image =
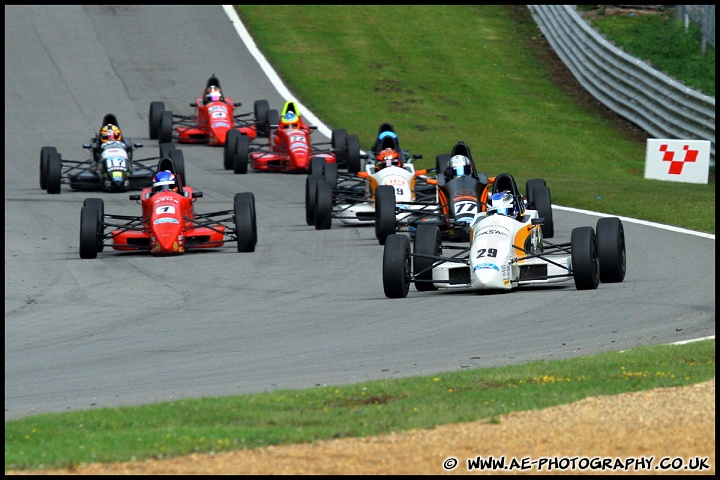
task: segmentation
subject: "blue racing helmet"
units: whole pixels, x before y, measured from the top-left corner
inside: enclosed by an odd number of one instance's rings
[[[518,213],[518,207],[515,201],[515,199],[511,192],[507,191],[504,191],[492,194],[490,201],[490,206],[488,209],[488,213],[495,212],[502,215],[516,217]]]
[[[168,191],[168,190],[177,191],[178,185],[175,176],[172,172],[165,170],[157,173],[153,178],[153,192]]]
[[[299,124],[299,119],[295,112],[289,111],[282,116],[281,120],[281,124],[286,127],[297,127]]]

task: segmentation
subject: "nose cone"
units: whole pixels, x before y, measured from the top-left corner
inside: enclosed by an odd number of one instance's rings
[[[118,186],[123,185],[125,181],[125,172],[119,171],[113,171],[111,174],[111,179],[113,183],[114,184]]]
[[[299,149],[291,153],[294,163],[295,167],[300,170],[309,170],[309,151],[304,149]]]
[[[177,253],[179,249],[177,242],[177,237],[173,235],[164,234],[159,237],[158,241],[160,245],[160,250],[164,253]]]
[[[509,284],[506,287],[500,267],[494,264],[488,263],[479,263],[473,267],[471,282],[473,288],[482,289],[502,289],[509,288]]]
[[[184,249],[183,240],[181,240],[181,225],[174,219],[166,217],[157,220],[153,227],[153,235],[151,241],[151,252],[157,254],[168,254],[183,253]]]
[[[230,129],[227,127],[221,127],[217,126],[212,128],[209,136],[208,143],[213,146],[222,146],[226,144],[227,134]]]

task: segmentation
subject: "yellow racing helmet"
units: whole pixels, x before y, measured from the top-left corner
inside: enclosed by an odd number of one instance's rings
[[[100,139],[101,143],[105,143],[109,141],[122,141],[123,139],[121,131],[116,125],[109,124],[101,128],[100,135]]]

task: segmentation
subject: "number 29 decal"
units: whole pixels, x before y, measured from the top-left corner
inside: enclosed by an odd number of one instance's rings
[[[476,258],[493,257],[497,257],[497,249],[493,248],[488,248],[490,249],[480,249],[479,248],[478,253]]]

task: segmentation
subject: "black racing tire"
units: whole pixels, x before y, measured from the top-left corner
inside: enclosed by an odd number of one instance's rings
[[[526,196],[527,200],[528,208],[535,209],[535,203],[534,199],[533,190],[536,187],[542,187],[546,186],[545,180],[541,178],[533,178],[535,179],[530,179],[526,181]]]
[[[172,141],[173,125],[174,121],[172,111],[164,110],[161,115],[161,119],[158,131],[158,139],[159,143],[167,143]]]
[[[305,205],[306,221],[307,225],[315,225],[315,200],[318,181],[319,182],[324,180],[320,175],[309,175],[306,177],[305,188]]]
[[[223,165],[225,170],[233,169],[234,164],[234,160],[235,150],[238,138],[242,135],[237,129],[232,129],[227,132],[226,141],[224,146],[223,159]]]
[[[263,138],[268,138],[270,130],[268,122],[269,102],[264,99],[259,99],[254,102],[254,116],[256,124],[256,136]]]
[[[271,131],[270,126],[274,125],[277,126],[280,122],[280,114],[278,110],[276,109],[270,109],[267,114],[267,129],[269,133]]]
[[[554,235],[554,226],[552,206],[550,192],[549,188],[546,186],[537,186],[532,189],[534,198],[535,210],[537,210],[539,217],[544,219],[543,223],[541,227],[544,238],[552,238]]]
[[[360,146],[359,139],[357,135],[348,135],[346,138],[347,169],[349,173],[358,173],[362,167],[360,155]]]
[[[48,158],[51,153],[57,153],[56,147],[47,146],[43,146],[41,150],[40,156],[39,177],[40,188],[44,190],[47,188],[48,170]]]
[[[438,177],[444,174],[449,164],[450,159],[452,155],[450,154],[438,154],[436,157],[436,174]]]
[[[250,153],[250,139],[245,135],[240,135],[236,141],[233,165],[233,170],[235,174],[246,174],[248,170],[249,157]]]
[[[160,126],[161,124],[162,114],[165,109],[164,102],[158,101],[154,101],[150,104],[148,124],[149,122],[149,135],[150,139],[157,140],[158,138]]]
[[[414,239],[414,254],[439,256],[441,248],[441,233],[437,225],[419,224],[415,232]],[[413,272],[415,280],[415,288],[419,291],[431,291],[438,289],[433,283],[427,282],[432,280],[432,266],[436,260],[417,256],[413,256]],[[416,280],[423,280],[419,282]]]
[[[408,295],[411,278],[410,242],[408,237],[403,234],[392,234],[387,237],[384,247],[383,254],[383,286],[386,297],[391,298],[404,298]]]
[[[189,184],[186,177],[186,172],[185,168],[183,151],[179,149],[174,149],[169,151],[169,156],[172,160],[175,168],[175,173],[180,177],[181,185],[185,186]]]
[[[375,231],[379,244],[384,245],[388,236],[396,233],[396,210],[395,191],[393,187],[388,185],[380,185],[376,187],[375,196]]]
[[[577,290],[588,290],[597,289],[600,281],[600,268],[599,264],[597,236],[593,228],[589,226],[574,228],[571,233],[571,258],[574,282]]]
[[[80,258],[85,259],[93,259],[97,257],[98,249],[97,245],[98,241],[98,213],[97,208],[93,205],[82,206],[81,212],[80,227],[80,237],[79,250]]]
[[[238,252],[254,252],[255,250],[257,236],[256,231],[256,223],[254,215],[254,195],[250,192],[243,192],[241,193],[236,193],[234,197],[234,217]]]
[[[104,203],[103,199],[99,198],[86,198],[83,203],[83,206],[87,206],[89,205],[96,209],[98,216],[97,251],[102,252],[104,248],[103,242],[104,230]]]
[[[62,174],[62,160],[61,155],[57,152],[49,152],[47,159],[47,178],[46,189],[48,194],[61,194]]]
[[[314,224],[316,230],[322,230],[331,229],[332,225],[333,193],[333,186],[329,181],[322,180],[317,183],[315,192],[314,213]]]
[[[256,246],[258,237],[257,230],[257,221],[256,206],[254,194],[250,192],[250,200],[252,219],[252,235],[253,233],[252,242],[255,247]]]
[[[335,155],[337,163],[343,166],[345,166],[347,162],[347,156],[346,143],[347,131],[343,128],[337,128],[332,130],[331,135],[331,146]]]
[[[335,163],[326,163],[324,166],[324,170],[323,174],[325,181],[329,182],[332,186],[334,190],[337,187],[338,179],[338,165]]]
[[[322,176],[324,175],[324,168],[327,160],[323,157],[311,157],[309,164],[309,175]]]
[[[607,217],[598,219],[596,229],[600,274],[600,281],[604,283],[618,283],[624,280],[626,272],[626,248],[624,232],[624,228],[620,219],[616,217]]]
[[[170,157],[169,152],[176,149],[176,145],[172,143],[168,142],[164,142],[166,143],[160,143],[159,145],[160,157],[163,158],[168,158]]]

